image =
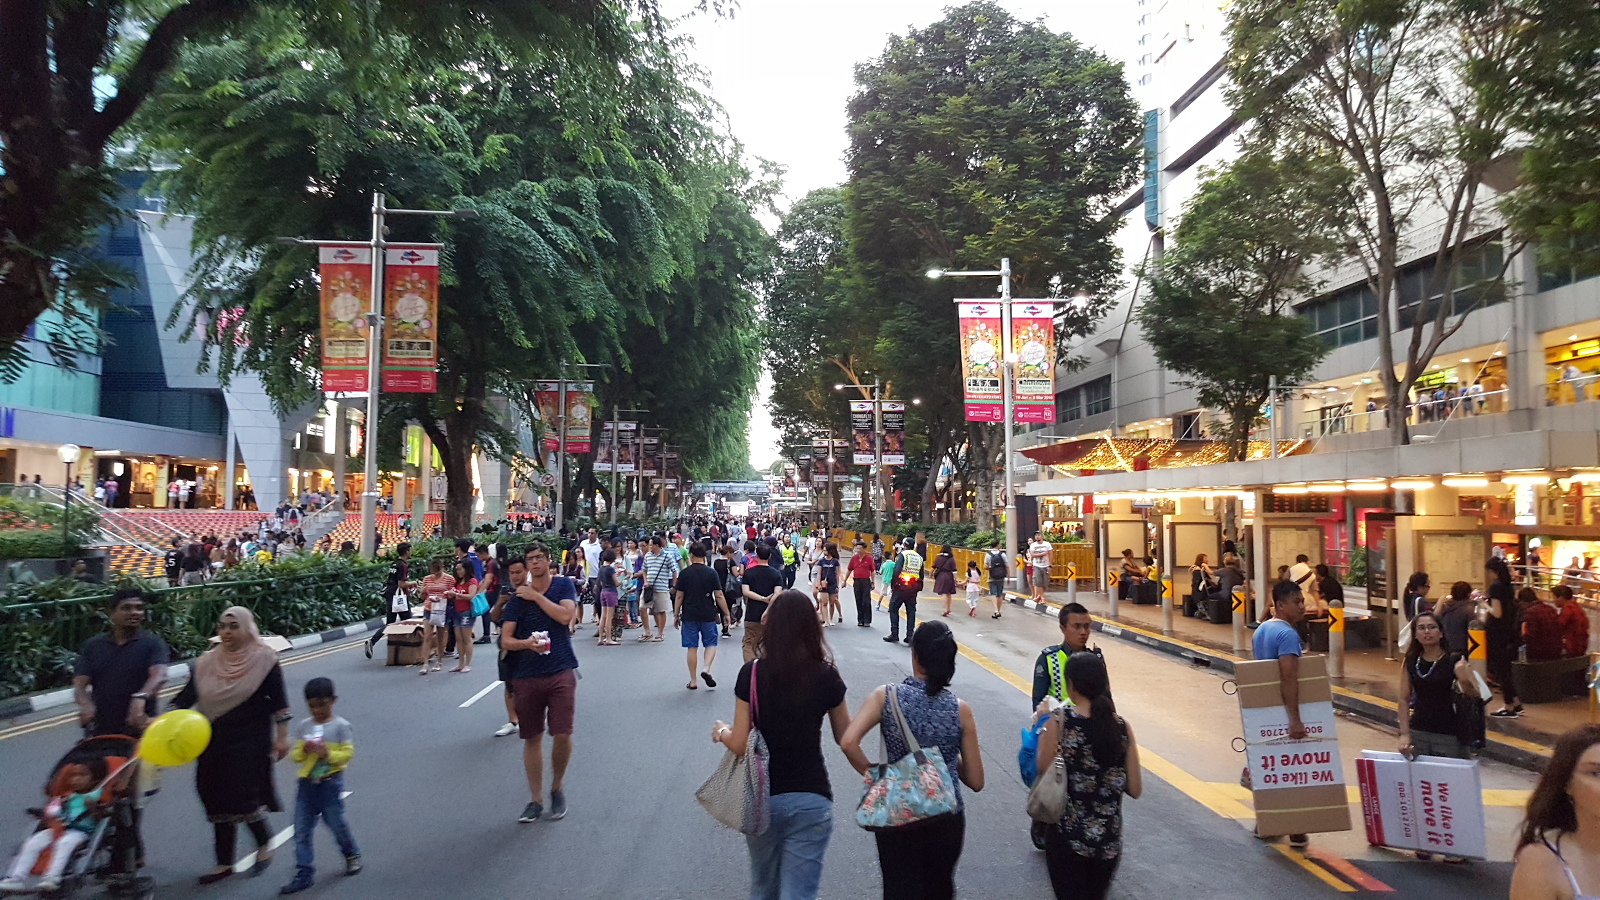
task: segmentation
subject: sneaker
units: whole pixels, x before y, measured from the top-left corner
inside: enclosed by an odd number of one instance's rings
[[[1489,715],[1494,718],[1507,719],[1519,718],[1523,711],[1519,708],[1514,709],[1503,707]]]
[[[554,790],[551,794],[551,806],[549,818],[552,821],[563,819],[567,812],[567,807],[564,794],[564,791]]]
[[[494,732],[494,737],[508,736],[519,732],[519,724],[508,722]]]
[[[280,888],[279,893],[283,895],[295,894],[308,889],[313,886],[313,878],[309,873],[299,872],[291,882]]]
[[[884,642],[895,643],[899,640],[898,636],[891,634],[883,638]]]
[[[478,645],[486,645],[490,643],[491,639],[488,637],[481,637],[473,641],[473,644]]]
[[[25,879],[14,877],[7,877],[0,880],[0,892],[14,893],[26,890],[27,883]]]
[[[372,642],[366,642],[365,647],[365,657],[370,660],[372,658],[374,646]]]
[[[363,868],[360,855],[353,855],[345,858],[345,868],[344,875],[348,877],[358,874]]]
[[[541,803],[536,800],[527,804],[521,815],[518,819],[519,823],[532,823],[538,821],[541,817],[543,813],[543,808]]]
[[[1290,847],[1300,849],[1306,848],[1309,844],[1309,839],[1307,834],[1290,834],[1288,837],[1288,843]]]

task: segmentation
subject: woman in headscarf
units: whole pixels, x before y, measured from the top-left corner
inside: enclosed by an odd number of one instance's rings
[[[273,763],[288,754],[287,727],[291,715],[277,654],[262,642],[252,612],[236,605],[223,612],[216,627],[220,643],[198,657],[189,682],[174,700],[174,707],[196,709],[212,723],[212,739],[197,761],[196,789],[214,830],[216,867],[198,880],[207,885],[233,875],[236,830],[243,822],[255,839],[257,858],[249,873],[258,876],[271,861],[266,812],[282,810],[273,785]]]

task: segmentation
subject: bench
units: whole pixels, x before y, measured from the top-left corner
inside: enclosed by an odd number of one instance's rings
[[[1555,702],[1569,696],[1582,696],[1587,692],[1586,675],[1589,664],[1587,656],[1578,656],[1552,660],[1513,662],[1512,668],[1513,680],[1519,699],[1527,703],[1540,703]]]

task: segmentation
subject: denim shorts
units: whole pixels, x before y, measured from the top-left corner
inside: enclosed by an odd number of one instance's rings
[[[470,609],[465,611],[458,611],[453,608],[447,611],[447,619],[450,626],[470,629],[472,628],[476,617],[471,613]]]
[[[718,626],[716,622],[683,621],[680,628],[683,648],[695,648],[700,645],[709,648],[717,647],[719,636]]]

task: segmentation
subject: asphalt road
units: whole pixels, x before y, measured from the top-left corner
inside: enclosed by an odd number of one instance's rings
[[[740,898],[749,895],[744,839],[714,823],[694,802],[693,790],[716,767],[722,749],[708,740],[712,720],[732,718],[738,635],[715,664],[720,688],[687,691],[683,650],[669,641],[597,648],[589,626],[578,643],[581,662],[574,758],[567,779],[570,813],[564,821],[519,825],[515,820],[527,798],[518,739],[491,736],[505,718],[490,657],[466,675],[417,673],[364,659],[358,640],[285,656],[285,674],[293,696],[311,676],[331,676],[341,696],[336,710],[355,725],[357,755],[347,775],[347,813],[367,868],[354,879],[341,878],[337,847],[324,828],[317,837],[318,884],[303,896],[501,898]],[[1509,802],[1488,811],[1498,861],[1451,867],[1364,845],[1359,833],[1315,836],[1312,859],[1251,837],[1247,794],[1235,785],[1240,759],[1228,746],[1240,723],[1218,677],[1135,645],[1112,641],[1104,648],[1118,701],[1148,755],[1144,797],[1125,802],[1126,848],[1112,897],[1313,897],[1388,888],[1403,897],[1496,898],[1507,895],[1509,834],[1518,813]],[[962,897],[1051,897],[1042,854],[1032,849],[1015,758],[1033,657],[1056,634],[1052,621],[1010,606],[1002,620],[967,617],[960,598],[952,622],[963,648],[953,689],[975,709],[988,782],[983,793],[969,797],[966,843],[956,877]],[[293,875],[292,844],[285,842],[267,873],[200,888],[194,879],[211,867],[211,835],[192,787],[192,766],[166,771],[164,787],[145,814],[149,869],[162,899],[269,897]],[[48,766],[78,734],[59,713],[15,720],[0,731],[0,821],[19,842]],[[826,860],[822,897],[869,897],[881,890],[874,843],[852,820],[859,779],[835,749],[828,756],[835,793],[835,829]],[[826,632],[854,708],[873,687],[909,675],[909,649],[880,641],[884,629],[845,625]],[[1388,748],[1394,738],[1368,726],[1346,721],[1339,732],[1347,759],[1363,746]],[[1532,776],[1488,762],[1483,783],[1513,799],[1532,785]],[[292,808],[294,771],[286,761],[278,769],[279,796]],[[270,829],[287,841],[292,813],[273,814]]]

